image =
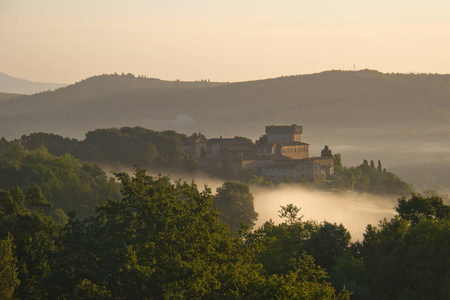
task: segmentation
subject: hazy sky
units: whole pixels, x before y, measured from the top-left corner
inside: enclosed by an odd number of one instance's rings
[[[375,69],[385,72],[413,72],[450,73],[450,0],[378,0],[374,1],[356,0],[317,0],[313,1],[291,0],[228,0],[224,1],[178,0],[0,0],[0,72],[34,81],[70,83],[98,74],[127,72],[165,79],[227,81],[238,81],[317,72],[333,69]]]

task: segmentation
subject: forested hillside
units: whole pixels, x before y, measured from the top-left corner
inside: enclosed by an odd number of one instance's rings
[[[367,129],[385,130],[390,126],[418,129],[422,126],[448,128],[450,121],[449,117],[450,75],[406,74],[385,74],[374,71],[365,70],[356,72],[344,71],[332,71],[309,75],[302,75],[255,81],[219,85],[206,82],[169,82],[156,79],[137,78],[133,75],[106,75],[89,78],[78,83],[56,91],[17,99],[0,105],[1,123],[12,125],[20,121],[24,122],[22,129],[17,129],[12,126],[1,126],[0,135],[7,137],[30,133],[34,125],[34,131],[55,131],[47,129],[52,127],[65,135],[76,132],[78,136],[83,134],[83,129],[74,130],[75,124],[91,123],[91,128],[118,126],[133,120],[134,125],[142,125],[148,120],[160,121],[176,119],[177,115],[183,114],[193,119],[191,124],[173,124],[172,128],[153,128],[157,129],[168,129],[197,131],[199,126],[212,132],[218,132],[220,128],[229,132],[234,132],[244,124],[253,133],[243,132],[242,135],[253,136],[256,129],[260,131],[268,123],[295,123],[309,124],[310,130],[337,125],[339,129],[348,129],[354,126]],[[30,121],[37,118],[45,121],[37,124]],[[64,116],[70,116],[64,123]],[[193,89],[191,87],[209,87]],[[27,130],[26,123],[30,124]]]
[[[0,92],[0,101],[8,100],[23,96],[24,95],[19,94],[7,93]]]
[[[196,133],[189,136],[172,131],[164,131],[160,132],[138,127],[123,127],[121,128],[97,129],[86,133],[85,139],[81,140],[65,138],[59,135],[46,133],[33,133],[12,141],[0,139],[0,159],[3,157],[8,158],[10,151],[30,151],[27,155],[38,151],[48,151],[51,155],[63,157],[69,155],[88,163],[99,164],[106,167],[108,171],[113,170],[120,171],[132,169],[135,165],[150,169],[154,172],[172,173],[179,174],[188,173],[193,174],[197,173],[224,180],[238,180],[248,183],[273,187],[273,183],[248,169],[233,171],[232,160],[226,156],[214,167],[202,168],[198,158],[184,150],[183,143],[195,140],[200,136]],[[323,178],[301,182],[291,182],[296,185],[304,185],[312,188],[343,191],[352,190],[364,193],[399,196],[409,195],[414,189],[394,174],[381,167],[380,160],[376,169],[372,160],[370,167],[367,161],[356,167],[345,167],[342,163],[341,154],[335,154],[335,173],[327,178]],[[329,148],[329,155],[333,157],[332,152]]]
[[[0,102],[0,136],[11,139],[34,132],[50,132],[80,139],[91,129],[128,126],[140,126],[157,130],[173,130],[186,134],[199,131],[211,137],[245,136],[255,139],[264,133],[264,126],[272,124],[300,124],[304,126],[304,141],[311,145],[311,151],[318,152],[325,143],[343,155],[344,164],[357,166],[368,154],[382,160],[387,167],[424,189],[429,188],[445,190],[445,186],[449,186],[450,180],[442,178],[441,174],[450,173],[450,163],[447,156],[450,146],[450,75],[424,74],[385,74],[375,71],[363,70],[359,71],[331,71],[308,75],[301,75],[238,83],[212,83],[205,81],[187,83],[137,77],[131,74],[96,76],[56,91]]]
[[[2,299],[18,298],[23,299],[75,298],[94,299],[192,298],[215,299],[349,299],[351,293],[353,299],[445,299],[449,298],[450,266],[447,257],[450,250],[450,208],[437,196],[426,198],[420,195],[399,199],[394,219],[381,221],[378,226],[368,225],[362,242],[350,243],[351,236],[342,224],[301,220],[300,209],[292,205],[282,206],[279,212],[284,221],[277,225],[270,220],[251,233],[244,225],[238,234],[231,234],[227,226],[219,220],[218,211],[213,208],[213,199],[209,190],[199,191],[194,183],[171,183],[167,177],[150,177],[138,168],[132,177],[122,173],[117,176],[122,184],[122,198],[117,201],[108,199],[100,203],[94,216],[79,220],[72,215],[66,226],[59,226],[43,214],[51,207],[37,189],[29,189],[24,195],[20,190],[0,191],[0,291]]]

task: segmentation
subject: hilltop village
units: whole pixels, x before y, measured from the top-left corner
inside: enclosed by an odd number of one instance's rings
[[[190,141],[186,141],[183,145],[185,151],[196,156],[200,164],[200,168],[206,171],[215,168],[222,167],[225,160],[230,164],[232,169],[235,174],[243,170],[248,170],[258,176],[262,176],[275,182],[281,182],[287,180],[294,182],[308,180],[325,177],[334,173],[334,159],[327,157],[309,157],[309,144],[302,142],[301,137],[303,130],[302,126],[294,124],[292,125],[274,125],[266,126],[264,135],[254,144],[250,139],[244,137],[224,138],[215,138],[207,139],[200,133],[198,138]]]

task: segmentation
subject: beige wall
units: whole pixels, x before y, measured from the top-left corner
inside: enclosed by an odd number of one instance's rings
[[[309,145],[297,145],[295,146],[281,146],[280,148],[280,152],[279,154],[295,159],[300,159],[309,158]]]

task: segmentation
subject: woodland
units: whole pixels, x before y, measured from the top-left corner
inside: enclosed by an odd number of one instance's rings
[[[188,183],[162,175],[151,177],[145,169],[171,170],[183,167],[186,172],[196,172],[196,158],[185,154],[181,142],[197,135],[188,136],[171,131],[157,132],[138,127],[99,129],[87,133],[84,141],[66,138],[54,134],[36,133],[10,141],[0,139],[0,299],[171,299],[190,298],[213,299],[449,299],[450,292],[450,206],[436,193],[419,194],[395,175],[385,170],[380,163],[364,161],[359,167],[346,168],[342,164],[339,155],[324,147],[323,155],[335,157],[336,174],[325,186],[323,182],[292,183],[314,188],[353,189],[361,193],[396,194],[398,198],[394,218],[381,220],[376,224],[368,224],[361,241],[353,241],[349,232],[342,224],[303,219],[300,208],[291,204],[279,207],[279,220],[270,220],[255,228],[258,215],[254,208],[251,186],[255,184],[270,186],[263,178],[252,178],[248,181],[225,177],[228,173],[213,175],[222,177],[225,183],[214,192],[210,189],[199,190],[195,182]],[[119,171],[110,177],[97,164],[115,162],[125,165],[140,163],[131,174]]]

